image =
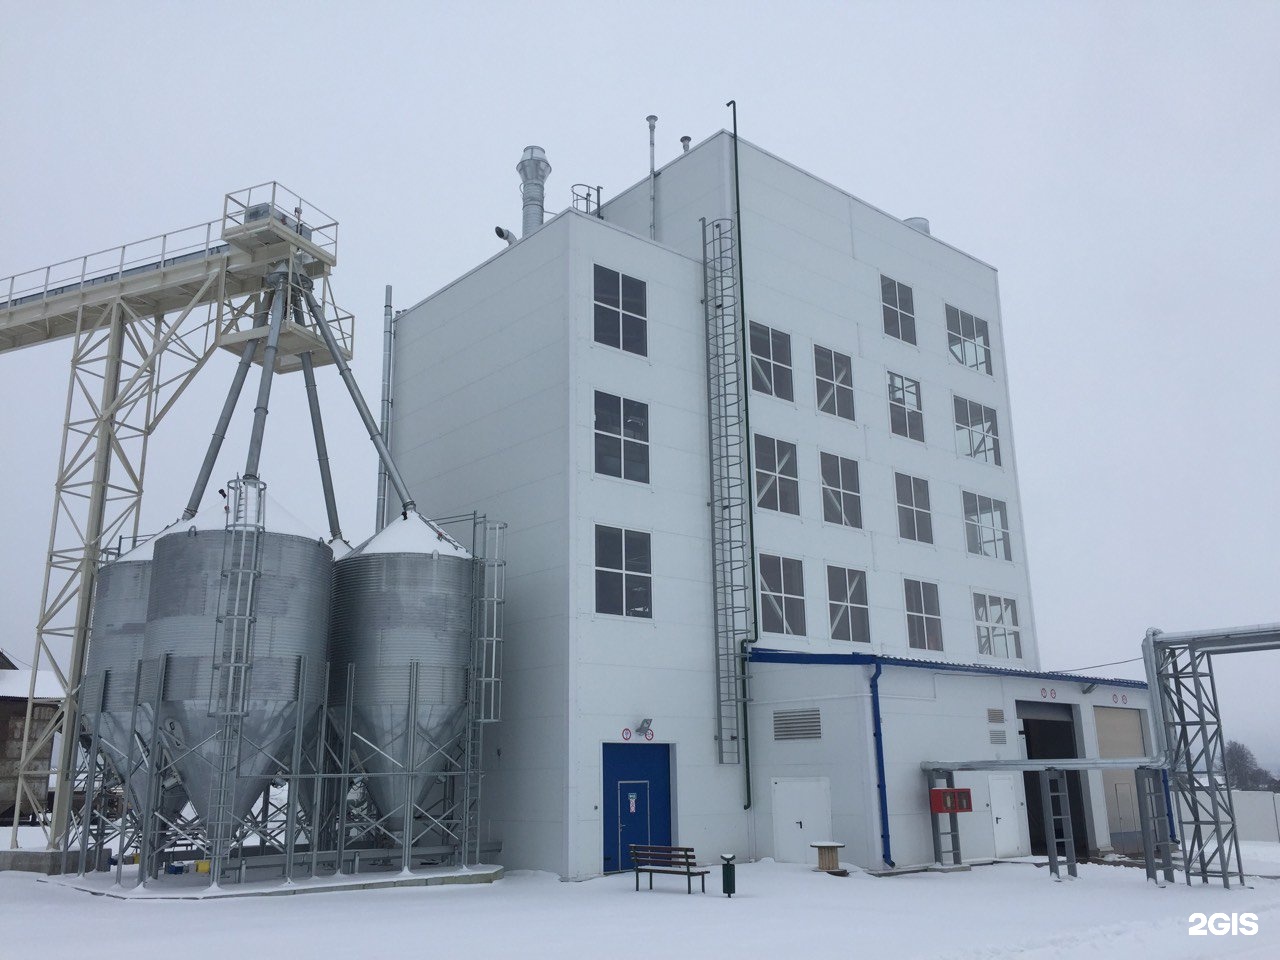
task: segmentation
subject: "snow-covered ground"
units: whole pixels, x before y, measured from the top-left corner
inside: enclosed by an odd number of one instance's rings
[[[494,885],[421,887],[209,902],[115,900],[41,882],[29,874],[0,873],[0,916],[5,920],[5,955],[28,955],[28,948],[51,960],[77,957],[103,949],[122,957],[164,952],[267,955],[354,960],[383,956],[647,958],[667,955],[717,957],[875,956],[897,958],[1125,958],[1159,956],[1164,960],[1212,957],[1274,958],[1280,955],[1280,880],[1251,880],[1249,889],[1173,884],[1161,890],[1147,883],[1140,869],[1084,864],[1076,881],[1054,883],[1044,868],[1023,862],[982,866],[967,873],[835,878],[800,866],[766,861],[739,866],[737,897],[722,897],[717,868],[708,879],[708,894],[687,896],[681,878],[657,877],[654,891],[635,892],[629,874],[570,884],[544,873],[514,872]],[[1195,913],[1256,913],[1259,931],[1255,936],[1188,936],[1188,916]],[[1256,856],[1280,861],[1280,844],[1272,844]]]

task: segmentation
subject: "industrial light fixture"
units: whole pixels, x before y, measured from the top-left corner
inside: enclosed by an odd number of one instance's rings
[[[650,731],[652,724],[652,718],[647,718],[642,720],[635,730],[636,735],[642,737],[646,735]]]
[[[1088,694],[1093,692],[1099,684],[1095,683],[1089,683],[1084,686],[1082,690],[1083,694]]]

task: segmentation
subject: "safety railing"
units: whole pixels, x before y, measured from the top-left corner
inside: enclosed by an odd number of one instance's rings
[[[331,217],[276,181],[272,181],[227,194],[224,200],[223,233],[252,225],[256,221],[269,217],[281,223],[317,248],[336,258],[338,223]]]

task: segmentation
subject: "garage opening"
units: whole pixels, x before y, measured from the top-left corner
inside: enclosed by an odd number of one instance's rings
[[[1081,757],[1076,738],[1074,716],[1070,705],[1016,700],[1016,706],[1021,735],[1024,739],[1027,760],[1073,759]],[[1038,772],[1023,772],[1027,804],[1027,814],[1031,846],[1033,855],[1047,855],[1042,799]],[[1080,771],[1067,771],[1067,780],[1073,833],[1077,859],[1088,857],[1089,845],[1083,791]]]

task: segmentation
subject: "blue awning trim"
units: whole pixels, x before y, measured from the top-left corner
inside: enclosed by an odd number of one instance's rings
[[[858,666],[879,665],[940,671],[1034,679],[1056,682],[1067,682],[1147,690],[1147,684],[1142,681],[1054,672],[1040,672],[977,664],[966,664],[883,656],[853,652],[846,654],[824,654],[757,648],[751,648],[750,663],[807,664]]]

